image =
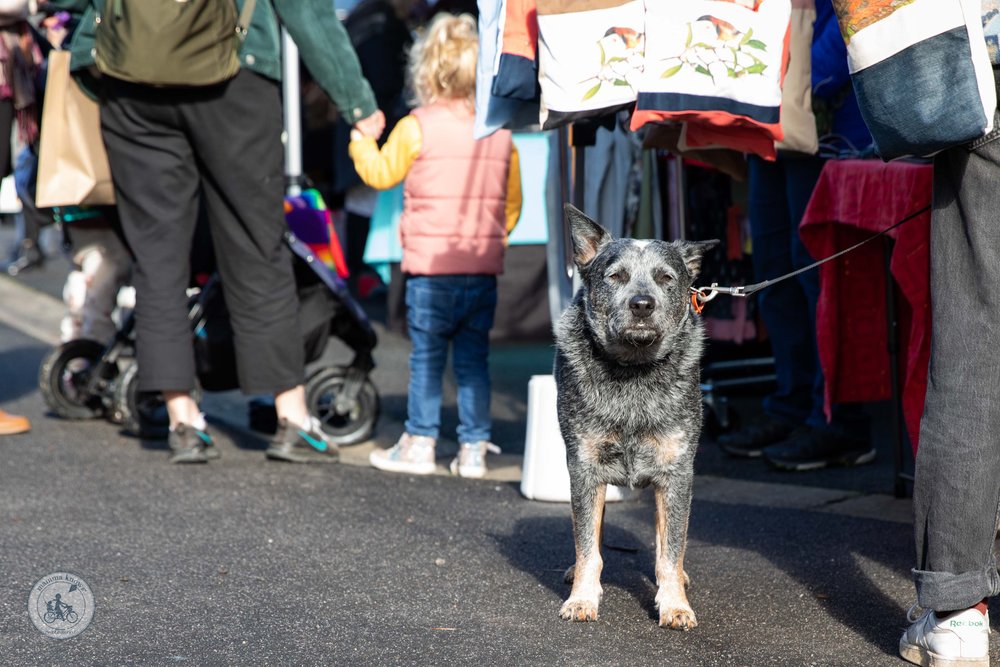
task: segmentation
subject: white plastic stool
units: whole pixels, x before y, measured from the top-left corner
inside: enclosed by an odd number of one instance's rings
[[[566,459],[566,448],[560,432],[557,415],[557,393],[554,375],[535,375],[529,380],[526,437],[520,491],[527,499],[554,502],[570,502],[570,482]],[[605,502],[613,502],[631,499],[635,494],[631,489],[608,485]]]

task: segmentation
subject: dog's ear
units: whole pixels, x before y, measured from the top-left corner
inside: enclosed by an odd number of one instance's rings
[[[702,260],[704,253],[720,244],[720,240],[708,240],[710,241],[690,242],[676,242],[692,278],[697,277],[700,272]]]
[[[564,206],[564,213],[566,221],[570,228],[574,254],[574,261],[580,269],[586,267],[594,258],[602,247],[612,241],[610,233],[571,204],[567,203]]]

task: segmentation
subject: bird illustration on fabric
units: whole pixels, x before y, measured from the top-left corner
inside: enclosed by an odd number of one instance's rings
[[[597,43],[599,54],[599,68],[596,74],[582,81],[581,84],[589,84],[596,81],[582,96],[583,101],[592,98],[599,92],[604,84],[634,87],[632,83],[642,72],[645,46],[644,33],[629,27],[614,26],[608,29]]]

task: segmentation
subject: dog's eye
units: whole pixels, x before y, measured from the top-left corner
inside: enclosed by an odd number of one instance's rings
[[[629,274],[625,270],[618,269],[605,276],[609,281],[623,284],[628,282],[630,278]]]
[[[673,276],[666,272],[658,272],[654,277],[655,282],[660,285],[666,285],[673,281]]]

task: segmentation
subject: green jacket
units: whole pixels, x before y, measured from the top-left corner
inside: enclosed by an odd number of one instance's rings
[[[335,14],[330,0],[257,0],[251,24],[240,54],[243,66],[273,80],[281,80],[281,55],[279,22],[287,28],[312,76],[334,102],[347,123],[352,124],[374,113],[377,107],[371,87],[362,75],[360,65],[345,29]],[[95,30],[99,21],[99,8],[103,0],[49,0],[47,6],[69,11],[81,19],[70,45],[71,67],[74,71],[91,67],[94,63]],[[244,0],[236,0],[237,6],[242,7]]]

